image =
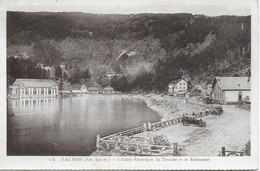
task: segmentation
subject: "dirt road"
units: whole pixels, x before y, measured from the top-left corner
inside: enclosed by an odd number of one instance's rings
[[[227,150],[242,150],[245,148],[245,144],[250,140],[250,111],[237,108],[234,106],[223,106],[224,112],[222,115],[213,115],[202,117],[207,123],[207,127],[199,127],[191,125],[189,126],[184,126],[181,124],[179,124],[162,129],[158,131],[147,133],[153,135],[166,135],[171,142],[176,142],[185,148],[181,151],[180,150],[180,155],[185,156],[218,156],[222,146],[225,146]]]

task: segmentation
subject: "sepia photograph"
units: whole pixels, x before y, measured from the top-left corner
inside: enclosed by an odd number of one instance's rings
[[[65,3],[66,8],[34,6],[27,8],[12,3],[5,12],[6,43],[4,46],[6,51],[4,68],[6,81],[2,86],[7,96],[2,97],[5,105],[0,107],[7,111],[0,116],[5,118],[5,146],[4,150],[6,159],[13,157],[21,158],[26,157],[47,157],[48,161],[66,162],[76,160],[93,161],[103,156],[118,161],[172,161],[179,158],[190,157],[189,161],[206,161],[210,162],[210,158],[239,160],[256,159],[258,155],[258,129],[258,115],[258,55],[252,42],[252,17],[253,13],[249,1],[244,6],[216,5],[199,1],[201,5],[182,5],[168,1],[156,2],[152,0],[150,4],[146,1],[121,3],[117,1],[106,2],[102,4],[86,2],[92,5],[81,6],[70,6]],[[49,0],[53,4],[63,2]],[[258,162],[254,162],[254,166],[258,166]],[[251,124],[254,119],[257,124]],[[54,155],[58,158],[48,158]]]

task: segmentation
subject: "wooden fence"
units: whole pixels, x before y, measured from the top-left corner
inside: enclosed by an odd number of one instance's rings
[[[121,140],[125,137],[130,137],[137,134],[148,131],[153,131],[173,125],[182,122],[182,116],[179,116],[181,117],[166,120],[153,123],[148,122],[147,125],[145,122],[142,126],[124,131],[100,138],[99,134],[97,137],[96,145],[97,149],[108,150],[117,149],[115,150],[120,150],[120,152],[122,152],[135,155],[167,155],[171,154],[172,155],[176,155],[178,151],[178,144],[176,143],[172,144],[174,145],[168,146],[154,145],[146,143],[130,143],[123,140]],[[218,114],[218,111],[214,109],[210,106],[194,102],[188,102],[195,105],[201,105],[204,109],[205,110],[191,113],[186,113],[182,115],[184,116],[188,114],[196,118],[214,114]]]
[[[156,122],[151,124],[152,123],[148,122],[147,130],[149,131],[153,131],[163,128],[179,123],[182,121],[182,117],[178,117],[180,118],[175,118],[163,121]]]
[[[146,155],[144,156],[150,155],[148,156],[157,155],[155,156],[162,155],[176,155],[178,151],[178,148],[177,143],[175,143],[171,146],[156,145],[139,143],[133,143],[117,141],[107,140],[102,139],[101,138],[100,143],[98,148],[104,150],[114,150],[112,149],[118,150],[121,152],[136,155]]]
[[[139,156],[146,155],[152,156],[154,155],[158,156],[159,155],[176,155],[178,151],[178,147],[177,143],[174,143],[174,144],[170,146],[156,145],[145,143],[137,142],[139,143],[130,143],[124,140],[125,137],[130,137],[136,134],[142,133],[143,132],[148,131],[146,123],[143,124],[145,125],[135,128],[131,129],[114,134],[101,138],[98,134],[97,139],[96,145],[97,149],[108,150],[114,150],[112,149],[118,150],[121,152],[130,154],[135,155],[141,155]]]
[[[222,157],[229,156],[245,156],[246,155],[246,151],[236,151],[226,150],[225,147],[222,147],[222,149],[219,155],[220,156],[224,156]]]
[[[168,119],[170,120],[161,121],[150,124],[150,122],[148,122],[147,130],[149,131],[153,131],[170,126],[182,122],[182,117],[177,117],[179,118]],[[218,114],[218,111],[214,109],[212,109],[208,110],[202,111],[190,113],[185,113],[183,116],[187,115],[188,114],[188,116],[191,116],[195,118],[198,118],[210,115],[214,115]]]
[[[130,136],[141,133],[146,131],[147,127],[146,129],[146,124],[143,124],[145,125],[135,128],[134,128],[124,131],[110,135],[102,138],[102,139],[107,140],[109,140],[114,137],[119,136]]]

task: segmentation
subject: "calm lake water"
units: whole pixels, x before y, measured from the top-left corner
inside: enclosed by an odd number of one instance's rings
[[[152,122],[159,121],[161,117],[155,112],[146,106],[142,100],[125,98],[125,97],[120,96],[87,95],[82,97],[75,97],[59,99],[45,100],[34,99],[30,101],[14,100],[8,100],[8,118],[7,141],[7,155],[14,155],[76,155],[80,156],[85,155],[89,155],[95,150],[96,136],[101,134],[101,137],[122,131],[131,128],[142,126],[144,122]]]

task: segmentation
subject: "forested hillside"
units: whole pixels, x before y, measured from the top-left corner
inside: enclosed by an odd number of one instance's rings
[[[233,16],[229,16],[209,17],[200,15],[182,14],[149,14],[127,15],[110,15],[75,13],[35,13],[7,12],[7,63],[12,66],[15,59],[9,57],[22,57],[37,63],[41,63],[45,66],[56,67],[61,63],[66,63],[68,82],[76,75],[89,69],[93,71],[93,75],[101,86],[106,86],[110,83],[116,90],[125,91],[130,91],[134,90],[162,92],[167,90],[167,84],[174,79],[183,77],[196,84],[202,84],[210,83],[214,76],[250,75],[251,49],[251,31],[250,16],[241,17]],[[113,71],[121,75],[110,80],[103,79],[106,71]],[[18,77],[47,77],[44,74],[32,75],[24,73]],[[10,82],[18,76],[9,71],[8,74]],[[74,78],[74,84],[81,79],[80,75],[76,81]]]

